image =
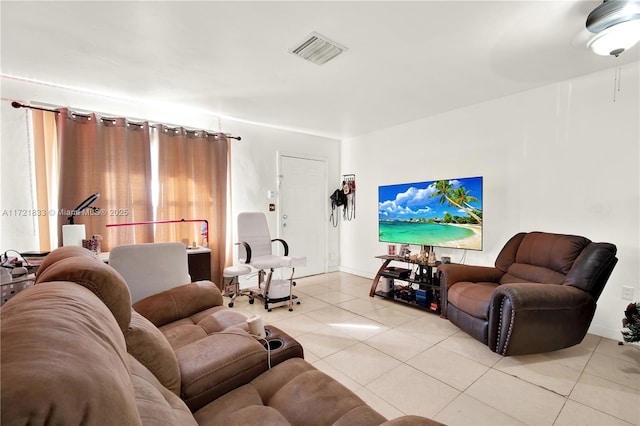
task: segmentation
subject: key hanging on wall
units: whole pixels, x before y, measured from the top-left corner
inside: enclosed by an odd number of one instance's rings
[[[347,197],[347,203],[344,209],[343,216],[344,214],[344,219],[349,220],[355,219],[356,211],[356,202],[355,204],[356,196],[356,189],[355,174],[344,174],[343,177],[343,191]]]

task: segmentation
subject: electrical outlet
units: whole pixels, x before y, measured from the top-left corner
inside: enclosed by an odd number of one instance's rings
[[[627,300],[632,301],[633,299],[634,293],[634,289],[633,287],[623,286],[622,289],[622,296],[621,296],[623,300]]]

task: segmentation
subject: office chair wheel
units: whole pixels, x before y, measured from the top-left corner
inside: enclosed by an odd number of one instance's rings
[[[272,309],[270,308],[267,309],[268,312],[272,312]]]
[[[249,304],[254,304],[254,299],[252,298],[250,299],[249,300]]]
[[[297,301],[296,304],[299,305],[302,303],[299,301]]]
[[[229,304],[228,302],[228,307],[231,308],[235,305],[233,304],[235,303],[231,302]]]
[[[289,308],[289,312],[293,312],[293,308]]]

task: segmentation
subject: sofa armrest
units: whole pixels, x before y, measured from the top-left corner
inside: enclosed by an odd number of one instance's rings
[[[502,276],[503,272],[493,267],[475,266],[471,265],[453,264],[442,264],[438,266],[438,272],[440,272],[440,285],[447,288],[459,281],[474,282],[498,282]]]
[[[182,319],[209,308],[223,305],[223,298],[221,293],[217,286],[210,281],[205,280],[182,285],[147,297],[139,301],[132,305],[133,309],[149,320],[157,327]]]
[[[489,316],[488,345],[494,351],[503,355],[520,355],[552,351],[574,345],[581,342],[587,331],[595,311],[595,300],[586,292],[568,285],[529,283],[511,283],[498,286],[493,294]]]
[[[471,282],[498,282],[502,276],[503,272],[494,267],[490,267],[456,264],[442,264],[438,266],[438,273],[440,281],[441,315],[442,318],[447,318],[447,306],[448,302],[447,291],[449,287],[458,282],[464,281]]]

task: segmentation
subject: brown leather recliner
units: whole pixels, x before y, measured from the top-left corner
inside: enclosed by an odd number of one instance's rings
[[[508,241],[498,256],[493,267],[447,264],[440,265],[438,269],[443,290],[442,310],[445,317],[476,339],[488,345],[491,350],[505,356],[548,352],[572,346],[581,342],[586,334],[596,309],[596,303],[617,261],[615,245],[608,243],[595,243],[584,237],[540,232],[518,233]]]

